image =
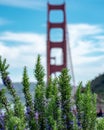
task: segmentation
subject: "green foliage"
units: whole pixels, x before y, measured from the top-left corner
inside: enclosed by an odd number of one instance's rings
[[[76,106],[78,114],[78,116],[77,114],[79,122],[82,122],[83,116],[82,118],[83,112],[83,105],[84,107],[83,96],[84,96],[82,92],[81,94],[82,84],[83,83],[80,83],[77,90],[76,95]]]
[[[30,92],[30,83],[28,75],[27,69],[28,68],[24,67],[23,74],[22,83],[23,87],[23,91],[25,99],[25,105],[22,104],[19,97],[16,92],[15,88],[12,83],[11,79],[9,78],[9,74],[8,69],[9,65],[6,63],[6,59],[2,60],[1,56],[0,59],[0,75],[2,79],[3,83],[6,88],[6,92],[7,91],[11,94],[12,98],[12,102],[8,102],[8,100],[5,95],[5,89],[0,90],[0,109],[1,109],[5,110],[4,115],[5,113],[4,119],[2,124],[0,124],[0,128],[4,128],[6,130],[22,130],[26,129],[33,130],[103,130],[104,128],[104,120],[97,120],[96,115],[96,95],[91,93],[90,83],[88,82],[84,91],[82,93],[82,83],[80,83],[77,90],[75,99],[75,103],[73,105],[72,102],[72,97],[71,93],[72,89],[70,82],[71,77],[68,75],[68,71],[67,69],[63,69],[59,77],[54,79],[50,78],[48,84],[46,85],[44,81],[44,77],[45,75],[43,67],[41,64],[40,56],[38,56],[34,71],[34,76],[37,81],[34,91],[35,91],[33,98]],[[75,115],[72,110],[73,106],[74,105],[76,105],[77,114]],[[0,115],[0,121],[2,121],[2,117]],[[13,107],[11,107],[11,104],[13,104]]]
[[[81,92],[82,88],[82,83],[80,83],[76,93],[76,105],[78,113],[78,118],[80,123],[81,123],[83,130],[87,130],[92,129],[90,130],[95,130],[96,116],[96,95],[94,94],[92,94],[90,86],[90,82],[88,82],[86,86],[86,88],[84,92],[83,93]]]
[[[40,55],[38,55],[37,62],[35,66],[34,73],[34,75],[37,81],[37,85],[44,85],[44,77],[45,75],[43,65],[42,67],[41,62]]]
[[[26,112],[28,116],[27,120],[28,124],[28,126],[30,129],[31,130],[36,129],[36,122],[34,118],[34,107],[31,94],[30,93],[30,89],[29,91],[30,87],[29,89],[30,85],[30,84],[27,72],[27,68],[25,66],[24,68],[23,75],[23,79],[22,83],[23,87],[23,92],[25,96],[25,100],[26,104],[25,103],[26,108]]]
[[[104,73],[102,74],[101,74],[91,81],[91,88],[93,92],[99,95],[101,99],[104,99]]]
[[[5,108],[8,113],[9,109],[9,104],[5,95],[5,89],[1,89],[0,92],[0,106],[1,110],[3,108]]]
[[[6,122],[6,129],[9,130],[16,130],[14,129],[19,130],[23,130],[25,128],[24,123],[25,122],[21,122],[21,118],[18,117],[12,114],[8,115],[6,118],[9,120],[7,121]]]
[[[61,98],[61,103],[62,111],[62,115],[63,125],[65,130],[72,130],[73,129],[73,125],[70,123],[73,122],[73,115],[71,111],[71,90],[72,90],[70,82],[71,77],[68,75],[68,70],[67,69],[63,69],[61,75],[59,77],[59,87]]]
[[[5,77],[10,73],[6,70],[9,68],[9,64],[6,64],[6,59],[2,60],[1,55],[0,57],[0,72],[1,76]]]
[[[46,123],[45,120],[45,115],[46,117],[45,110],[46,105],[45,102],[45,94],[46,96],[45,92],[46,90],[44,80],[44,75],[45,77],[43,66],[41,65],[40,56],[38,55],[37,61],[34,71],[34,75],[37,80],[37,82],[35,92],[34,101],[34,105],[35,111],[39,114],[38,125],[38,129],[41,130],[45,130]]]
[[[84,116],[83,114],[83,120],[82,127],[86,130],[90,129],[94,130],[95,129],[96,115],[96,111],[95,107],[96,109],[95,95],[92,95],[90,87],[90,83],[88,81],[88,84],[86,86],[85,95],[84,93],[83,100],[84,104],[83,108],[84,114],[83,112]]]
[[[38,123],[39,129],[40,130],[44,130],[45,128],[45,95],[43,87],[44,86],[38,85],[35,90],[35,100],[34,107],[35,105],[35,110],[39,115]]]
[[[48,82],[48,87],[46,89],[46,97],[47,99],[51,98],[51,97],[55,91],[54,92],[53,85],[54,87],[51,77]]]
[[[14,107],[14,111],[12,112],[12,116],[9,111],[7,109],[8,104],[7,106],[7,100],[5,96],[3,94],[2,97],[2,101],[4,102],[5,99],[5,103],[3,103],[5,106],[5,108],[9,113],[7,113],[7,117],[9,118],[6,119],[6,123],[8,128],[11,127],[11,124],[9,123],[12,117],[13,116],[14,116],[18,119],[20,119],[21,123],[18,124],[18,130],[23,130],[25,127],[25,118],[24,111],[24,107],[21,102],[20,99],[16,93],[16,92],[12,83],[11,79],[9,78],[9,74],[7,70],[9,66],[10,65],[6,64],[6,59],[2,60],[0,56],[0,72],[2,79],[3,83],[7,88],[13,98]]]
[[[104,118],[98,118],[97,121],[96,125],[97,129],[98,130],[103,130],[104,128]]]
[[[61,100],[59,94],[58,86],[57,81],[57,79],[52,80],[51,78],[49,81],[49,82],[46,93],[47,95],[47,107],[46,114],[48,122],[47,122],[51,129],[54,129],[55,126],[55,130],[57,125],[57,130],[62,130],[63,126],[62,125],[62,118],[61,120],[62,113],[60,108],[61,106]]]

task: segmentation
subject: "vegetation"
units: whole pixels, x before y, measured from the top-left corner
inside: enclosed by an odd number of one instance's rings
[[[96,77],[96,78],[91,81],[91,87],[93,92],[98,94],[100,97],[104,98],[104,74],[100,74],[100,75]]]
[[[4,110],[0,112],[0,129],[5,130],[103,130],[104,128],[104,120],[102,119],[101,121],[97,120],[96,113],[96,95],[91,92],[90,84],[89,81],[86,85],[86,89],[84,90],[82,94],[82,83],[79,84],[75,97],[74,102],[73,102],[71,93],[72,89],[70,82],[71,77],[68,75],[68,71],[67,69],[63,69],[59,77],[52,79],[50,77],[48,84],[46,85],[44,81],[44,77],[45,75],[43,66],[41,64],[40,56],[39,57],[38,55],[37,62],[33,71],[34,72],[34,76],[37,81],[36,85],[34,88],[34,96],[31,95],[30,90],[30,84],[28,74],[27,67],[24,67],[23,74],[22,82],[23,88],[22,92],[23,91],[25,99],[25,104],[23,105],[20,99],[20,98],[16,92],[15,87],[12,82],[9,76],[8,67],[10,66],[6,63],[6,59],[2,59],[0,56],[0,75],[3,83],[5,87],[5,89],[0,89],[0,110]],[[12,101],[8,101],[8,99],[5,95],[6,91],[8,91],[12,97]],[[72,106],[76,106],[76,109],[72,109],[75,108]]]

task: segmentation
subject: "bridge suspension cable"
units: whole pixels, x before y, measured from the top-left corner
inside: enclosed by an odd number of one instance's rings
[[[69,34],[67,24],[66,26],[66,34],[67,48],[67,57],[70,63],[70,70],[71,72],[73,85],[74,89],[74,94],[76,90],[75,76],[74,73],[73,63],[72,58],[70,45],[69,38]],[[66,66],[69,68],[69,65]]]

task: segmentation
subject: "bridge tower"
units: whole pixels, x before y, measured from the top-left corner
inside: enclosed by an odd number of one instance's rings
[[[64,3],[56,5],[55,5],[48,3],[48,11],[47,26],[47,80],[48,80],[51,74],[56,74],[57,72],[61,72],[62,69],[67,67],[67,54],[66,39],[66,18],[65,5],[65,1]],[[54,11],[59,11],[61,10],[63,15],[63,19],[62,22],[52,22],[50,21],[51,13],[49,12]],[[53,29],[62,29],[62,41],[52,41],[51,38],[53,34],[51,34],[51,30]],[[60,64],[58,64],[54,62],[54,64],[52,64],[52,60],[56,61],[57,59],[57,55],[59,54],[58,50],[61,49],[62,53],[59,58],[62,59],[62,63]],[[54,57],[52,57],[52,53],[51,55],[52,49],[57,49],[57,52]]]

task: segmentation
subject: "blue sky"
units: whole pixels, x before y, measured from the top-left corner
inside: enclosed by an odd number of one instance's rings
[[[25,65],[28,67],[28,71],[31,81],[35,80],[33,76],[33,70],[37,55],[40,54],[42,59],[42,63],[46,69],[46,34],[47,30],[46,26],[47,20],[47,0],[0,0],[0,56],[7,58],[7,60],[10,65],[10,75],[13,81],[22,81],[22,76],[23,68]],[[66,0],[66,7],[67,25],[69,34],[71,50],[73,62],[76,84],[78,84],[81,80],[84,83],[94,78],[100,74],[104,72],[104,30],[104,0]],[[60,3],[65,0],[56,0],[54,1]],[[55,4],[53,0],[49,0],[49,2]]]

